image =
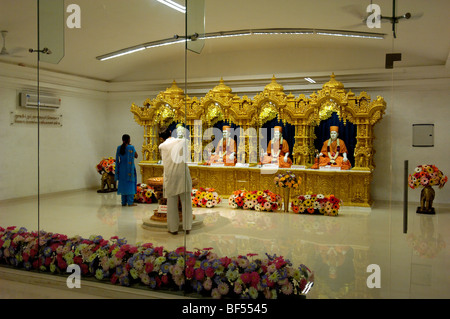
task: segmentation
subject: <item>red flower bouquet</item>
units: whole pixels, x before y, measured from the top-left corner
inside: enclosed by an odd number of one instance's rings
[[[193,189],[191,193],[192,202],[192,206],[195,207],[201,207],[206,208],[204,207],[210,208],[214,207],[220,203],[221,203],[221,199],[218,194],[215,190],[214,188],[200,188],[198,189]]]
[[[115,159],[111,157],[107,158],[106,160],[104,157],[96,167],[98,173],[101,175],[104,173],[115,174]]]
[[[413,189],[420,187],[433,186],[439,186],[439,188],[442,188],[448,180],[448,177],[443,174],[435,165],[420,165],[415,168],[414,173],[409,175],[408,180],[409,187]]]
[[[140,203],[155,203],[157,202],[157,198],[155,193],[154,188],[144,183],[140,183],[138,184],[137,185],[137,190],[135,196],[135,201],[139,202]]]
[[[337,216],[340,208],[341,200],[333,195],[325,196],[322,194],[313,194],[309,195],[301,195],[292,201],[291,206],[293,212],[298,213],[321,214],[331,216]]]
[[[269,212],[278,210],[281,206],[281,196],[272,192],[268,190],[262,191],[254,191],[236,190],[229,198],[229,205],[233,208],[241,208],[245,210],[270,211]]]

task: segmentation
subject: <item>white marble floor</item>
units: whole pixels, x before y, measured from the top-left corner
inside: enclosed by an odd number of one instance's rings
[[[188,249],[212,247],[219,256],[236,256],[241,254],[256,253],[262,256],[266,253],[282,255],[296,265],[304,264],[315,272],[315,283],[307,298],[339,298],[343,299],[366,298],[394,299],[399,298],[450,298],[450,257],[449,243],[450,207],[436,204],[436,215],[415,214],[416,204],[409,204],[408,227],[407,235],[403,233],[403,208],[399,203],[377,202],[370,208],[342,207],[338,217],[284,213],[268,213],[230,209],[226,200],[217,207],[210,209],[194,209],[194,213],[204,224],[185,237],[183,233],[174,236],[161,229],[150,230],[142,228],[142,220],[151,215],[157,204],[139,204],[135,207],[121,207],[119,197],[115,193],[101,194],[92,189],[71,192],[41,196],[39,202],[34,198],[0,201],[0,226],[5,227],[14,225],[33,230],[41,229],[68,235],[79,235],[86,237],[95,234],[108,238],[115,235],[126,238],[129,243],[149,242],[172,249],[185,245]],[[5,287],[14,283],[4,279],[1,283],[0,298],[33,298],[39,286],[19,284],[9,290]],[[379,265],[381,288],[368,288],[367,281],[373,272],[366,271],[371,264]]]

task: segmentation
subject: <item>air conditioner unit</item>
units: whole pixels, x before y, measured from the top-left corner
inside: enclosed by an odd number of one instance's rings
[[[39,97],[39,101],[38,99],[38,95],[34,93],[30,93],[22,92],[20,94],[20,105],[21,107],[32,108],[37,108],[39,104],[40,108],[50,109],[58,109],[61,105],[61,99],[57,97],[49,96],[44,94],[40,94]]]

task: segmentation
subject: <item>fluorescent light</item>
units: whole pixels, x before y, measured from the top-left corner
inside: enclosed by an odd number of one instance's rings
[[[228,34],[221,32],[220,33],[216,33],[206,34],[203,36],[199,36],[199,39],[211,39],[224,38],[231,37],[248,36],[253,34],[250,32],[245,32],[232,34]]]
[[[307,77],[303,79],[305,79],[305,80],[311,83],[315,83],[317,82],[312,79],[308,77]]]
[[[154,44],[150,43],[145,46],[145,49],[153,48],[158,47],[169,45],[175,44],[177,43],[181,43],[186,41],[186,39],[181,39],[177,40],[173,40],[169,42],[156,43]]]
[[[318,29],[320,30],[315,30],[315,34],[320,35],[347,37],[362,38],[373,39],[384,39],[384,34],[379,33],[359,32],[347,31],[341,30],[322,30]]]
[[[290,28],[275,28],[273,29],[261,29],[255,30],[254,29],[253,34],[258,35],[299,35],[310,34],[314,34],[314,30],[312,29],[308,29],[304,28],[300,29]]]
[[[358,38],[377,39],[384,39],[385,34],[380,33],[360,32],[341,30],[314,29],[302,28],[270,28],[268,29],[254,29],[236,30],[216,32],[206,33],[198,36],[198,39],[211,39],[233,37],[255,35],[317,35],[338,36]],[[191,36],[186,37],[174,36],[175,37],[145,43],[113,52],[100,56],[95,58],[102,61],[121,56],[143,50],[144,49],[152,48],[191,41]],[[157,1],[164,2],[162,0]]]
[[[186,7],[183,6],[173,1],[169,0],[157,0],[157,1],[178,11],[182,13],[186,13]]]
[[[137,52],[146,49],[145,47],[140,47],[135,49],[129,50],[127,50],[119,53],[119,52],[112,55],[107,56],[99,58],[97,58],[101,61],[104,61],[110,59],[125,55]]]

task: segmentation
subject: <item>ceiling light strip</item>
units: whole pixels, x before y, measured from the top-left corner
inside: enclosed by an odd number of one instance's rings
[[[138,47],[140,48],[130,49],[125,49],[117,52],[113,54],[102,56],[104,57],[97,57],[98,60],[103,61],[118,57],[133,53],[144,50],[147,48],[145,47]]]
[[[347,37],[365,38],[370,39],[384,39],[385,34],[379,33],[359,32],[340,30],[319,29],[315,29],[314,32],[315,34],[320,35],[332,36]]]
[[[315,35],[335,36],[356,38],[379,39],[384,39],[385,34],[380,33],[358,32],[340,30],[318,29],[309,29],[303,28],[299,29],[289,28],[276,28],[272,29],[256,29],[240,30],[226,31],[207,33],[198,37],[198,39],[209,39],[233,37],[253,35],[310,35],[317,34]],[[186,39],[176,36],[171,38],[150,42],[124,49],[96,57],[96,59],[102,61],[121,56],[146,49],[180,43],[184,43]],[[187,39],[187,41],[191,41],[191,39]]]
[[[159,2],[165,5],[182,13],[186,13],[186,7],[183,6],[173,1],[169,0],[156,0]]]

